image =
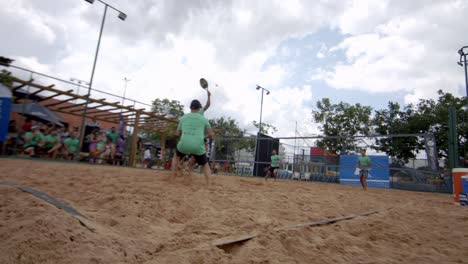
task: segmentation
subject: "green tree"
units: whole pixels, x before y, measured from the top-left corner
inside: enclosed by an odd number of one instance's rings
[[[417,105],[409,104],[402,108],[398,103],[389,102],[388,109],[384,109],[376,112],[373,122],[377,133],[383,135],[391,134],[418,133],[433,133],[436,139],[436,143],[439,157],[448,157],[448,122],[449,108],[454,107],[457,113],[457,125],[458,141],[460,146],[466,146],[468,135],[468,125],[466,121],[467,115],[466,108],[467,104],[466,97],[456,97],[449,93],[445,93],[439,89],[438,93],[439,97],[437,100],[429,99],[421,99]],[[377,139],[375,148],[386,153],[390,156],[405,161],[411,158],[415,158],[417,153],[425,150],[425,143],[424,138],[408,137],[401,138],[391,138]],[[459,148],[459,155],[463,156],[467,149]]]
[[[240,128],[236,120],[230,117],[222,117],[218,118],[212,119],[211,118],[210,123],[215,130],[216,131],[215,135],[216,141],[215,147],[216,159],[221,160],[228,160],[232,159],[236,151],[243,149],[248,151],[252,151],[255,147],[255,141],[251,138],[245,137],[246,131]]]
[[[372,122],[375,128],[375,132],[380,135],[384,135],[389,136],[384,138],[376,138],[373,148],[399,160],[406,162],[411,158],[415,158],[417,153],[424,148],[424,146],[419,138],[415,137],[393,137],[390,135],[406,134],[410,134],[421,130],[418,113],[414,110],[414,106],[410,104],[402,108],[399,103],[389,102],[388,105],[388,109],[386,109],[375,111],[375,115]]]
[[[261,133],[267,135],[270,133],[270,129],[272,133],[274,133],[278,131],[276,127],[267,123],[263,123],[262,121],[262,125],[261,130],[260,127],[260,123],[253,121],[252,123],[257,129],[260,129],[260,134]]]
[[[11,76],[11,73],[5,70],[2,70],[0,74],[0,83],[8,87],[12,84],[13,80]]]
[[[159,115],[169,118],[179,118],[183,116],[184,114],[184,107],[178,100],[160,99],[159,98],[152,101],[152,106],[151,111]]]
[[[324,98],[316,103],[317,109],[312,111],[313,119],[316,122],[322,124],[319,128],[326,137],[346,136],[346,138],[324,138],[318,141],[318,146],[331,151],[337,154],[345,154],[352,150],[355,150],[357,143],[353,136],[362,135],[368,135],[371,131],[371,120],[372,108],[368,106],[364,106],[360,104],[351,105],[347,103],[343,102],[336,104],[332,104],[329,98]]]
[[[158,115],[160,115],[169,118],[178,119],[184,115],[183,111],[184,107],[178,100],[160,99],[159,98],[152,101],[151,111]],[[160,141],[161,150],[161,159],[164,160],[166,159],[166,155],[165,151],[166,147],[166,141],[170,140],[172,141],[178,139],[175,135],[175,131],[177,127],[177,124],[171,124],[166,132],[162,133],[148,132],[143,132],[145,138],[155,141]]]

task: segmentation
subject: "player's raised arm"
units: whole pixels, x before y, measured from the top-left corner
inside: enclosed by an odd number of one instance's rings
[[[208,98],[206,103],[204,107],[203,108],[204,112],[205,111],[209,108],[211,103],[211,98],[210,100],[211,96],[211,92],[207,90],[207,92]]]

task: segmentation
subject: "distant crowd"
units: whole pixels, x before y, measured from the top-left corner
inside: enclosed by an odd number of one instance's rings
[[[97,128],[92,131],[92,133],[86,136],[85,141],[86,146],[89,151],[88,153],[81,152],[80,147],[79,131],[78,127],[59,126],[50,123],[46,124],[39,123],[27,118],[19,130],[15,120],[10,120],[7,141],[3,148],[3,153],[7,155],[19,154],[22,153],[31,157],[38,157],[56,159],[71,160],[78,159],[82,160],[86,158],[91,163],[101,164],[105,163],[118,164],[123,164],[126,142],[123,134],[118,135],[114,126],[107,132]]]

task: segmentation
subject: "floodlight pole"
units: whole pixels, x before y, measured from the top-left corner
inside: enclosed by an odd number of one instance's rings
[[[460,56],[460,61],[459,59],[458,65],[464,67],[465,73],[465,79],[466,93],[467,98],[468,96],[468,74],[467,63],[467,59],[466,57],[468,54],[463,50],[468,49],[468,46],[465,46],[461,48],[460,49],[458,52]]]
[[[84,135],[84,131],[86,123],[86,118],[88,107],[90,95],[93,83],[96,66],[100,47],[102,35],[106,17],[108,6],[120,13],[118,17],[122,20],[126,20],[126,14],[119,10],[111,6],[102,0],[97,0],[105,6],[103,15],[97,44],[91,76],[86,97],[86,103],[84,106],[81,125],[80,130],[80,142],[79,147],[77,152],[78,159],[83,143]],[[84,0],[93,5],[94,0]]]
[[[258,85],[257,85],[256,89],[259,90],[261,89],[262,90],[261,97],[261,102],[260,115],[259,132],[260,133],[262,133],[262,117],[263,101],[263,95],[266,90],[268,96],[270,93],[270,91]]]
[[[255,161],[258,161],[259,153],[259,137],[262,132],[262,118],[263,100],[263,95],[266,90],[268,96],[270,93],[270,91],[258,85],[257,85],[256,89],[259,90],[261,89],[261,101],[260,116],[259,131],[256,138],[256,156]],[[256,164],[254,161],[254,165],[255,167],[256,165],[257,169],[256,171],[254,166],[254,171],[258,174],[259,174],[259,167],[260,167],[258,163]]]

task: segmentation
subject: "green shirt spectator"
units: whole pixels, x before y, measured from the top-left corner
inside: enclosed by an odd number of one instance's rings
[[[26,132],[24,136],[24,138],[26,141],[25,146],[24,144],[25,149],[27,147],[34,146],[38,146],[41,141],[44,140],[44,137],[42,133],[40,132]],[[30,138],[29,140],[27,139]]]
[[[76,152],[78,149],[79,143],[79,139],[77,138],[67,138],[64,143],[67,150],[71,152]]]

